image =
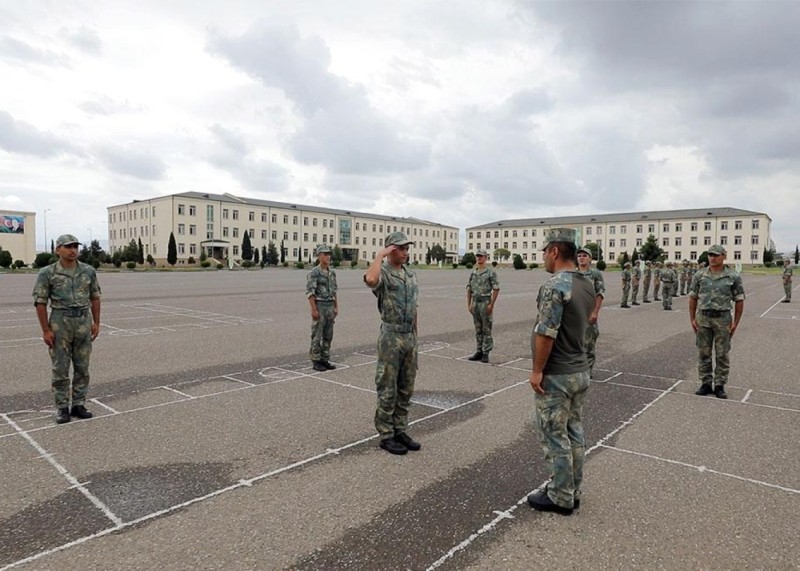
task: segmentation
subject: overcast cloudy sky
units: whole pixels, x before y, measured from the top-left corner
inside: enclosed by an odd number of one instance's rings
[[[106,237],[106,206],[185,191],[214,192],[423,218],[461,227],[507,218],[721,206],[731,206],[769,213],[778,250],[795,249],[800,231],[800,2],[532,2],[508,0],[306,1],[226,0],[44,1],[0,2],[0,209],[36,211],[38,240],[43,245],[43,213],[47,208],[48,237],[70,230],[82,239]]]

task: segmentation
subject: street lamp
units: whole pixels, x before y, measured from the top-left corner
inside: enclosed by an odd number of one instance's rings
[[[49,247],[47,240],[47,231],[46,224],[47,216],[47,212],[51,210],[52,209],[48,208],[44,210],[44,235],[45,247],[44,251],[48,251]]]

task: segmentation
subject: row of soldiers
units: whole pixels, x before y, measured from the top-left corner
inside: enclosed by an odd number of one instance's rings
[[[625,262],[622,273],[622,299],[620,308],[628,308],[640,305],[637,301],[642,280],[643,292],[642,303],[651,303],[649,296],[651,281],[653,285],[653,301],[662,301],[664,310],[672,310],[672,298],[687,295],[693,277],[698,271],[706,266],[705,262],[693,263],[683,259],[682,267],[677,267],[673,261],[661,262],[652,262],[648,260],[644,265],[644,271],[639,264],[632,267],[631,262]],[[659,292],[663,297],[659,298]],[[629,296],[631,301],[628,305]]]

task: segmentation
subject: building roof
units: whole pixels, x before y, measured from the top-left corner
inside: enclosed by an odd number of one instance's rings
[[[209,200],[233,204],[300,210],[307,210],[335,215],[356,216],[388,221],[395,221],[405,223],[415,223],[441,227],[457,229],[456,227],[411,217],[391,216],[371,213],[292,203],[288,203],[237,196],[228,193],[220,194],[204,193],[189,191],[155,198],[160,199],[172,197],[181,197],[189,199]],[[143,200],[134,200],[130,203],[125,203],[117,207],[156,199],[145,199]]]
[[[702,219],[710,217],[728,217],[762,215],[771,220],[767,214],[758,212],[729,207],[713,207],[693,209],[654,211],[568,216],[502,220],[467,228],[467,230],[502,227],[573,225],[580,225],[596,223],[651,221],[657,222],[664,220],[693,218]]]

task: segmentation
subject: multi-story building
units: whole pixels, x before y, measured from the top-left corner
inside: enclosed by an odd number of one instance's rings
[[[411,261],[424,262],[427,250],[438,244],[444,249],[450,262],[457,259],[459,248],[459,229],[441,224],[417,219],[238,197],[230,194],[214,194],[187,192],[108,207],[109,248],[111,253],[125,247],[131,240],[142,241],[145,256],[150,255],[158,262],[166,260],[170,232],[174,234],[177,246],[178,264],[185,264],[190,256],[197,259],[204,249],[209,258],[221,260],[229,256],[240,260],[244,232],[248,232],[253,249],[273,242],[278,250],[283,246],[287,261],[308,260],[314,257],[315,245],[324,243],[341,247],[345,259],[367,261],[374,259],[383,246],[385,236],[392,231],[403,231],[416,243],[410,253]]]
[[[36,256],[36,217],[35,213],[29,212],[0,210],[0,248],[10,252],[14,261],[21,260],[27,264],[32,263]]]
[[[730,207],[659,211],[503,220],[465,229],[467,252],[483,248],[491,253],[500,248],[508,249],[512,254],[520,254],[525,262],[542,262],[540,249],[547,229],[558,227],[568,227],[576,230],[580,244],[597,243],[602,249],[604,260],[613,264],[618,256],[626,252],[631,256],[634,249],[641,250],[649,235],[653,235],[669,260],[679,261],[685,259],[694,261],[713,244],[721,244],[727,249],[727,261],[734,263],[757,264],[761,262],[764,248],[774,248],[770,235],[771,218],[767,214]]]

